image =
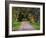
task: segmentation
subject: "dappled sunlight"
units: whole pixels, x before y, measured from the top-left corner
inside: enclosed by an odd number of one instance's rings
[[[36,30],[40,30],[40,8],[32,8],[20,7],[12,7],[12,31],[23,31]]]

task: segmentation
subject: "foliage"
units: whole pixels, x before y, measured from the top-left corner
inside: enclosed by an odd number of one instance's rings
[[[33,22],[35,23],[31,23],[33,27],[37,30],[40,30],[40,23],[38,22]]]
[[[30,22],[33,26],[35,29],[39,30],[40,28],[40,8],[32,8],[28,7],[30,8],[26,7],[12,7],[12,26],[13,30],[18,30],[20,27],[22,21],[25,21],[26,18],[26,21],[30,21]]]
[[[21,23],[14,20],[12,23],[13,30],[18,30],[20,27]]]

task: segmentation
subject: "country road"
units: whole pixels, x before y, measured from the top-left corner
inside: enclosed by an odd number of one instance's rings
[[[21,21],[21,25],[19,30],[21,31],[30,30],[35,30],[33,26],[27,21],[23,21],[22,23]]]

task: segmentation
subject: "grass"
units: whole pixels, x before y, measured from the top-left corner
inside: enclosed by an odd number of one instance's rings
[[[15,31],[19,30],[20,26],[21,26],[21,22],[19,22],[14,19],[12,21],[12,30]],[[40,23],[38,22],[33,22],[35,23],[31,23],[33,27],[37,30],[40,30]]]
[[[40,30],[40,23],[36,22],[32,23],[31,23],[33,27],[37,30]]]
[[[14,31],[15,31],[19,29],[21,24],[21,22],[17,22],[15,19],[12,23],[13,32]]]

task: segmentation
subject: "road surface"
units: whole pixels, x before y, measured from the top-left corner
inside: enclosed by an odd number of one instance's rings
[[[23,21],[22,23],[21,21],[21,25],[19,30],[23,31],[28,30],[35,30],[33,26],[27,21]]]

